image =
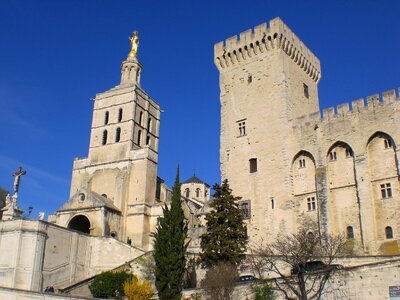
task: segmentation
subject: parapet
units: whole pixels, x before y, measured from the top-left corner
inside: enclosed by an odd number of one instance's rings
[[[320,61],[304,44],[280,18],[275,18],[269,22],[269,27],[264,23],[246,31],[218,43],[214,47],[214,60],[218,69],[223,69],[249,61],[254,57],[263,53],[277,49],[281,49],[301,68],[317,83],[321,77]]]
[[[400,104],[400,88],[399,88],[396,95],[396,90],[392,90],[386,91],[381,94],[376,94],[363,98],[358,99],[347,103],[340,104],[335,107],[330,107],[323,109],[322,118],[319,112],[317,112],[299,117],[293,120],[293,126],[308,126],[312,124],[318,128],[320,123],[329,123],[332,121],[337,121],[346,120],[348,116],[350,118],[356,114],[364,114],[373,111],[377,113],[393,103]]]

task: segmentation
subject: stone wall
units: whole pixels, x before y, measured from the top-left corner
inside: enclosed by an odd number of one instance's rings
[[[52,285],[56,288],[62,288],[107,270],[112,269],[143,254],[142,250],[132,247],[113,238],[107,237],[95,237],[83,234],[42,221],[22,220],[0,221],[0,249],[2,254],[0,258],[0,286],[37,291],[41,291],[44,287]]]

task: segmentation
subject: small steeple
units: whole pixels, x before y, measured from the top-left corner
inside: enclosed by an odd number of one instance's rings
[[[142,67],[137,58],[137,56],[139,41],[138,32],[134,30],[133,36],[129,38],[131,45],[131,49],[126,60],[122,63],[121,70],[121,84],[136,84],[140,86],[140,78]]]

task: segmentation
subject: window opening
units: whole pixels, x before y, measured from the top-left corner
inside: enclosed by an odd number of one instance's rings
[[[141,143],[141,130],[139,130],[138,133],[138,138],[137,143],[140,147]]]
[[[246,127],[245,120],[241,121],[236,122],[238,123],[239,132],[239,136],[245,136],[246,134]]]
[[[308,100],[309,96],[309,89],[308,85],[307,85],[304,83],[303,82],[304,95]]]
[[[255,158],[253,158],[249,160],[250,173],[254,173],[257,172],[257,159]]]
[[[150,136],[148,135],[146,139],[146,145],[149,145],[150,143]]]
[[[120,141],[121,129],[119,126],[116,130],[115,142],[119,142]]]
[[[200,190],[198,187],[196,190],[196,197],[199,198],[200,196]]]
[[[121,107],[118,112],[118,122],[121,122],[122,120],[123,113],[123,109]]]
[[[347,148],[346,148],[345,152],[346,154],[346,158],[353,157],[353,153],[351,149]]]
[[[239,202],[239,208],[241,209],[243,216],[244,219],[250,219],[251,217],[251,208],[250,201],[249,200],[245,201]]]
[[[384,139],[385,150],[386,149],[392,148],[392,143],[391,139],[385,138],[387,139]]]
[[[189,198],[190,194],[190,192],[189,188],[186,188],[185,191],[186,198]]]
[[[382,198],[391,198],[392,196],[392,194],[391,183],[380,184]]]
[[[273,210],[275,206],[274,199],[271,199],[271,207]]]
[[[107,110],[105,113],[104,121],[104,125],[107,125],[109,121],[109,113]]]
[[[148,118],[147,127],[148,131],[151,132],[152,119],[150,118]]]
[[[308,211],[312,211],[316,210],[316,204],[315,197],[308,197],[307,200],[307,205]]]
[[[143,114],[142,110],[139,115],[139,122],[138,122],[141,126],[142,124]]]
[[[331,161],[335,161],[337,158],[336,151],[332,151],[329,153],[330,159]]]
[[[103,132],[102,141],[102,145],[106,145],[107,141],[107,137],[108,133],[107,130],[104,130]]]
[[[385,229],[386,240],[387,239],[393,239],[393,231],[391,227],[389,226],[388,225]]]
[[[347,230],[347,238],[349,239],[353,239],[354,237],[354,231],[352,226],[348,226],[346,232]]]
[[[301,159],[300,158],[299,163],[300,168],[305,168],[306,166],[306,164],[305,159]]]
[[[252,83],[252,75],[248,75],[248,84]]]

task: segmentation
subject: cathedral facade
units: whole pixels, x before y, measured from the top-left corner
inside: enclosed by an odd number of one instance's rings
[[[319,108],[318,83],[321,77],[320,61],[306,46],[280,19],[276,18],[268,24],[263,24],[216,44],[214,48],[215,64],[219,71],[221,115],[220,151],[221,173],[222,179],[228,179],[235,195],[243,197],[246,212],[250,242],[273,239],[277,235],[295,232],[306,218],[317,222],[321,233],[342,234],[352,241],[354,253],[363,255],[400,254],[399,248],[400,234],[399,157],[400,128],[397,123],[400,118],[400,99],[394,90],[360,99],[323,110],[322,115]]]

